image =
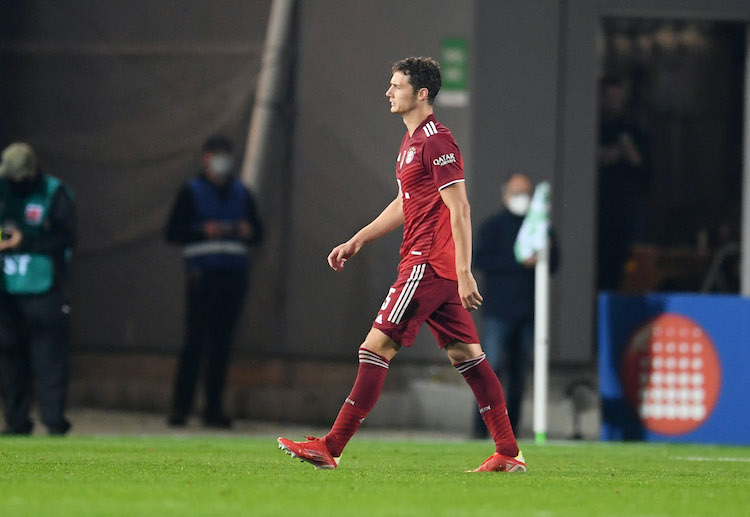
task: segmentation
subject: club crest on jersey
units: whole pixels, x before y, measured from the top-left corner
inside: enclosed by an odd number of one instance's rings
[[[437,166],[444,166],[448,164],[457,162],[454,153],[450,153],[441,156],[433,160],[433,164]]]
[[[44,209],[42,205],[34,203],[29,203],[25,208],[24,215],[24,219],[27,224],[35,226],[41,224],[43,217]]]
[[[414,147],[410,147],[407,152],[405,160],[405,163],[408,164],[412,162],[414,158],[416,152],[416,148]]]

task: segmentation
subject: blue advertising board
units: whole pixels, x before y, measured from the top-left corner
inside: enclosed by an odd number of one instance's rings
[[[601,293],[598,300],[598,356],[599,388],[602,405],[601,440],[639,440],[664,442],[750,444],[750,299],[738,296],[712,295],[652,294],[639,296]]]

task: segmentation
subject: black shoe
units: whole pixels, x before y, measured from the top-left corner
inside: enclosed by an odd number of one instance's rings
[[[54,436],[62,436],[66,435],[71,428],[71,423],[67,419],[63,419],[61,423],[57,425],[48,427],[49,435]]]
[[[230,429],[232,426],[232,420],[228,417],[222,414],[216,414],[214,415],[207,415],[203,417],[203,425],[206,427],[221,429]]]
[[[7,436],[11,436],[16,435],[16,436],[31,435],[34,425],[30,420],[27,420],[20,425],[11,427],[12,426],[7,426],[0,434]]]
[[[31,435],[31,430],[19,430],[7,428],[5,428],[1,433],[0,431],[0,435],[7,436],[26,436]]]
[[[180,414],[173,414],[168,415],[167,422],[168,427],[185,427],[187,424],[187,416]]]

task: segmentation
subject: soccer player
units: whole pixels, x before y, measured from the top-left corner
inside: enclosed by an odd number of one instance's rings
[[[397,156],[396,175],[398,195],[378,216],[346,242],[335,247],[328,256],[329,266],[337,272],[366,244],[404,225],[397,279],[390,289],[365,340],[359,348],[359,367],[356,380],[329,433],[322,439],[311,437],[301,443],[279,437],[279,447],[288,453],[319,468],[332,469],[338,466],[343,449],[378,400],[391,360],[402,347],[411,347],[422,323],[427,322],[440,347],[445,350],[453,366],[463,375],[476,397],[480,412],[496,444],[496,452],[473,471],[517,472],[526,470],[525,461],[518,447],[509,420],[501,384],[489,363],[485,359],[470,312],[480,307],[482,299],[470,268],[472,255],[470,209],[465,188],[462,157],[450,131],[433,117],[433,104],[441,85],[440,66],[434,59],[423,57],[409,57],[394,64],[389,88],[385,91],[390,103],[390,111],[402,117],[407,129]]]

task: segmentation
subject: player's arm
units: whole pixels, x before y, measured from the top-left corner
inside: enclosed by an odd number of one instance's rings
[[[404,222],[402,199],[401,193],[399,189],[398,196],[372,221],[360,230],[348,241],[337,246],[331,251],[327,259],[330,267],[336,271],[343,269],[345,262],[359,251],[362,246],[377,239],[401,226]]]
[[[472,239],[470,208],[463,180],[452,184],[440,190],[441,198],[450,211],[450,219],[452,234],[455,246],[455,259],[459,296],[464,308],[471,311],[479,308],[483,298],[479,292],[477,284],[471,271]]]
[[[195,205],[192,194],[186,183],[181,188],[175,200],[168,217],[167,223],[164,229],[164,236],[167,242],[171,244],[185,244],[204,239],[205,235],[202,229],[191,225],[195,211]]]

